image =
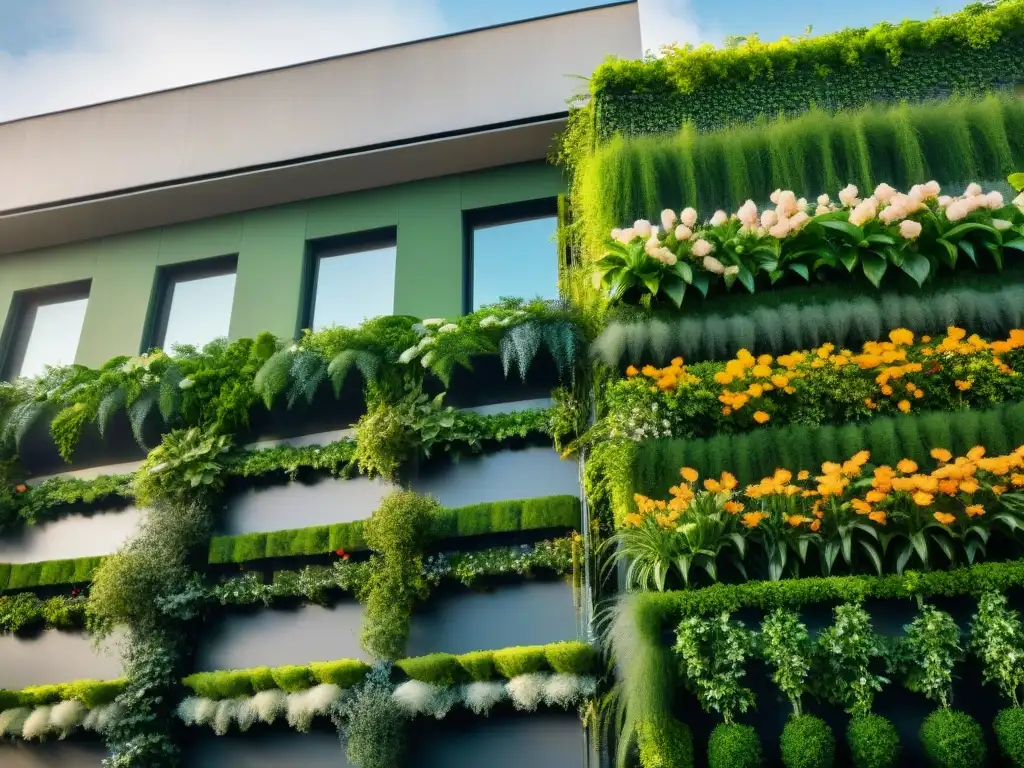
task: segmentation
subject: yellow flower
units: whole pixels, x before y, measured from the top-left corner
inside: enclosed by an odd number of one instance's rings
[[[897,469],[904,474],[911,474],[917,471],[918,465],[912,460],[904,458],[897,465]]]
[[[682,366],[685,360],[681,357],[676,357],[671,360],[671,365],[678,368]]]
[[[930,506],[933,502],[933,495],[919,490],[918,492],[914,493],[912,498],[915,504],[919,506]]]
[[[747,394],[752,397],[760,397],[763,393],[763,387],[759,384],[754,383],[750,385],[747,390]]]
[[[986,512],[983,506],[979,504],[973,504],[975,505],[970,505],[965,508],[965,511],[969,517],[981,516]]]
[[[821,524],[821,519],[815,519],[809,527],[812,532],[816,532],[820,530]]]
[[[885,525],[887,520],[887,515],[885,511],[877,510],[869,513],[868,518],[874,522],[880,525]]]
[[[762,378],[766,378],[772,375],[771,368],[767,365],[762,365],[760,364],[753,367],[753,374],[758,377]]]
[[[728,501],[723,505],[723,509],[730,514],[738,514],[744,510],[744,504],[738,502],[732,501]]]
[[[878,407],[871,398],[865,398],[864,402],[867,408],[872,410]]]
[[[990,487],[994,495],[1000,495],[1004,494],[1007,490],[1007,486],[1003,485],[998,485]]]
[[[659,371],[651,365],[645,365],[641,370],[641,372],[645,377],[652,378],[658,375]]]
[[[802,524],[813,522],[813,519],[802,515],[794,515],[786,517],[786,523],[792,527],[796,527]]]
[[[757,423],[762,424],[768,422],[771,418],[769,414],[763,411],[758,411],[753,414],[754,419]]]
[[[876,490],[870,490],[865,496],[866,501],[872,503],[878,503],[885,500],[887,498],[887,494],[883,492]]]
[[[914,398],[917,399],[921,399],[925,396],[923,390],[919,389],[915,389],[913,393]]]
[[[759,512],[750,512],[743,515],[741,520],[743,525],[752,529],[758,526],[758,524],[767,516],[763,513]]]
[[[738,483],[734,475],[728,472],[723,472],[720,478],[720,482],[722,487],[727,490],[732,490],[737,487]]]
[[[956,521],[955,515],[947,513],[939,512],[935,512],[933,516],[935,520],[944,525],[950,525]]]
[[[855,512],[862,515],[870,514],[873,510],[873,509],[869,503],[862,499],[856,498],[851,500],[851,505]]]
[[[960,492],[971,494],[975,493],[979,489],[978,483],[974,480],[969,478],[960,482],[959,487]]]
[[[967,459],[971,461],[977,461],[982,458],[985,454],[985,448],[981,446],[975,446],[968,451],[966,455]]]
[[[958,390],[963,391],[969,390],[972,386],[972,382],[969,380],[956,380],[954,383]]]
[[[714,378],[715,382],[721,385],[726,385],[732,382],[734,377],[726,371],[720,371],[715,374]]]
[[[636,513],[630,513],[625,516],[623,520],[625,526],[639,527],[642,523],[643,519],[641,515]]]
[[[722,408],[722,412],[721,410],[723,416],[728,416],[732,414],[732,408],[731,408],[727,406]]]
[[[931,457],[943,463],[951,461],[952,456],[951,452],[943,448],[933,448],[930,453]]]
[[[699,473],[695,469],[688,467],[684,467],[680,469],[680,473],[684,480],[690,483],[694,482],[698,479]]]
[[[808,470],[799,470],[797,477],[798,480],[804,480],[808,479],[809,475],[810,474]],[[1020,477],[1024,478],[1024,476]],[[1021,483],[1024,484],[1024,482]]]
[[[909,330],[901,328],[890,331],[889,338],[894,345],[899,346],[905,346],[913,344],[914,338],[914,334]]]
[[[789,378],[784,375],[778,374],[771,377],[771,381],[773,385],[779,388],[785,388],[789,383]]]
[[[721,484],[716,480],[709,478],[705,479],[703,484],[706,490],[712,493],[717,493],[723,491]]]
[[[761,365],[770,365],[773,361],[773,357],[769,354],[761,354],[757,359],[757,363]]]
[[[860,467],[864,465],[870,458],[870,452],[866,450],[861,450],[852,456],[849,461],[855,466]]]
[[[626,368],[626,375],[629,377],[634,377],[639,374],[639,370],[635,366],[631,365]]]
[[[1024,474],[1014,473],[1011,477],[1011,483],[1015,486],[1024,486]]]
[[[908,413],[911,409],[911,403],[907,400],[901,400],[897,405],[899,410],[904,413]]]

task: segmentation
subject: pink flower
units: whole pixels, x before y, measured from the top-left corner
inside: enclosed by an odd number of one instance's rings
[[[881,202],[886,204],[897,192],[897,190],[888,184],[883,182],[876,187],[873,196]]]
[[[1004,199],[1001,193],[997,191],[992,191],[985,196],[987,207],[991,209],[997,209],[1003,207],[1004,203]]]
[[[926,193],[925,199],[934,198],[938,196],[941,190],[939,183],[935,180],[931,180],[924,185],[924,189]]]
[[[952,222],[958,222],[965,218],[971,211],[969,204],[961,200],[952,202],[946,207],[945,211],[947,219]]]
[[[830,199],[828,194],[821,194],[817,199],[817,205],[821,207],[826,207],[830,204]]]
[[[698,218],[697,211],[691,207],[689,207],[680,212],[680,222],[687,227],[691,229],[693,228]]]
[[[857,205],[851,213],[849,221],[856,226],[862,226],[872,219],[877,215],[877,203],[873,197],[869,197]]]
[[[976,196],[982,194],[982,189],[980,185],[976,183],[972,183],[967,186],[964,195],[966,197],[971,197]]]
[[[636,236],[635,231],[631,228],[627,228],[618,230],[618,236],[615,235],[613,230],[613,237],[623,244],[629,244]]]
[[[714,248],[709,242],[701,238],[695,241],[691,249],[692,254],[697,257],[700,258],[707,256],[713,252]]]
[[[906,217],[906,210],[901,206],[893,204],[895,205],[890,205],[883,209],[879,215],[880,220],[887,225],[890,225]]]
[[[703,260],[703,265],[706,270],[715,274],[721,275],[725,273],[725,266],[718,260],[712,256],[705,256]]]
[[[778,222],[769,229],[769,234],[777,239],[781,239],[787,236],[790,232],[792,228],[791,220],[787,218],[780,218]]]
[[[633,229],[637,236],[647,239],[651,236],[652,230],[652,226],[649,221],[641,219],[634,222]]]
[[[661,244],[656,234],[652,234],[650,238],[645,242],[644,248],[646,253],[650,255],[657,249],[661,247]]]
[[[782,190],[779,195],[779,200],[777,204],[777,212],[780,217],[791,217],[798,209],[798,202],[794,193],[790,190]]]
[[[830,212],[832,210],[826,205],[818,205],[815,211],[815,215],[822,215]]]
[[[843,206],[852,208],[859,204],[858,196],[859,192],[858,188],[855,185],[851,184],[840,191],[838,196]]]
[[[722,210],[717,210],[710,220],[711,226],[719,226],[726,223],[729,218],[727,214]]]
[[[782,191],[781,189],[777,189],[772,192],[770,196],[770,200],[773,204],[778,205]]]
[[[669,266],[673,266],[677,263],[677,259],[676,255],[667,249],[662,249],[663,263]]]
[[[686,225],[680,224],[675,229],[675,237],[680,241],[685,241],[691,239],[693,232]]]
[[[937,201],[940,206],[944,208],[951,204],[953,202],[953,198],[947,195],[943,195],[938,198]]]
[[[900,235],[907,240],[915,240],[920,236],[922,229],[922,225],[915,221],[907,219],[901,222],[899,227]]]
[[[663,230],[667,232],[675,226],[677,220],[675,212],[670,209],[666,209],[661,212],[660,218]]]
[[[800,209],[790,220],[790,224],[792,231],[798,231],[810,220],[810,216],[804,211]]]
[[[765,228],[769,228],[775,225],[778,221],[778,215],[775,210],[770,210],[763,211],[760,218],[761,226]]]
[[[748,200],[737,210],[737,216],[744,227],[752,230],[756,229],[759,223],[759,218],[756,204],[752,200]]]
[[[611,239],[615,240],[619,240],[622,234],[623,229],[619,228],[612,228],[610,235]]]

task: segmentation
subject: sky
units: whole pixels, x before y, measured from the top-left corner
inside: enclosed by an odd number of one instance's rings
[[[0,0],[0,121],[330,56],[601,4],[600,0]],[[962,0],[828,0],[787,5],[759,0],[639,0],[644,48],[655,51],[668,42],[719,43],[728,35],[759,34],[764,40],[803,33],[808,25],[818,34],[850,26],[868,26],[882,20],[896,21],[953,11],[967,4]]]

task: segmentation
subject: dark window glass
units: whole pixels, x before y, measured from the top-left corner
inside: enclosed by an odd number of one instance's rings
[[[33,377],[42,373],[47,366],[61,366],[73,363],[76,355],[88,300],[89,283],[78,283],[16,294],[12,307],[14,325],[5,367],[5,378]]]
[[[369,241],[361,238],[360,244],[335,245],[318,248],[314,254],[314,282],[307,325],[314,331],[333,326],[353,327],[372,317],[393,314],[396,259],[397,250],[394,239]]]
[[[175,345],[189,345],[199,348],[214,340],[228,335],[236,277],[236,259],[231,257],[179,267],[166,268],[159,276],[160,301],[151,346],[169,350]]]
[[[470,290],[466,303],[470,311],[495,302],[504,297],[537,298],[554,299],[558,297],[558,253],[556,240],[557,220],[554,201],[540,201],[467,214],[470,259],[468,265]]]

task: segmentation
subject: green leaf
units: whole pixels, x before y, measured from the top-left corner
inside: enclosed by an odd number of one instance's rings
[[[876,547],[869,542],[863,540],[859,540],[861,547],[871,560],[875,567],[876,573],[880,576],[882,573],[882,561],[879,553]]]
[[[868,243],[888,245],[892,246],[896,244],[896,241],[890,236],[882,234],[872,234],[874,235],[869,235],[865,238]]]
[[[906,251],[904,260],[900,267],[904,272],[917,282],[919,286],[923,285],[930,275],[931,266],[927,258],[918,252],[912,251]]]
[[[754,279],[753,273],[744,265],[740,265],[737,278],[742,285],[747,288],[748,292],[752,294],[755,292]]]
[[[693,274],[693,278],[691,284],[700,291],[706,299],[710,284],[710,274],[703,271],[698,271]]]
[[[970,232],[977,231],[992,235],[995,239],[997,243],[1001,241],[1001,237],[996,229],[990,226],[973,222],[968,222],[954,227],[942,235],[948,241],[955,242],[962,238]]]
[[[865,275],[877,289],[887,269],[888,263],[884,258],[873,252],[864,252],[861,258],[862,269]]]
[[[1009,183],[1016,191],[1024,191],[1024,172],[1012,173],[1008,178]]]
[[[847,249],[840,252],[839,259],[849,272],[853,271],[858,262],[858,252],[854,249]]]
[[[681,307],[687,286],[683,279],[675,275],[667,275],[661,285],[662,293],[668,297],[677,308]]]
[[[970,258],[973,263],[977,266],[977,259],[974,244],[967,240],[961,240],[958,245],[961,250]],[[953,256],[953,262],[952,266],[955,266],[955,262],[957,253],[956,247],[944,240],[939,241],[950,248]]]
[[[675,270],[681,279],[687,283],[693,283],[693,271],[691,265],[683,261],[676,261]]]
[[[1003,243],[1003,248],[1010,248],[1018,250],[1024,252],[1024,238],[1016,238],[1016,239]]]
[[[647,275],[645,274],[640,276],[643,283],[652,296],[657,296],[660,286],[660,277],[657,275]]]
[[[809,282],[809,271],[807,265],[802,263],[789,264],[789,269],[801,276],[804,280]]]
[[[853,224],[848,221],[836,220],[819,220],[820,225],[846,235],[854,244],[859,244],[865,240],[865,234],[862,229]]]

